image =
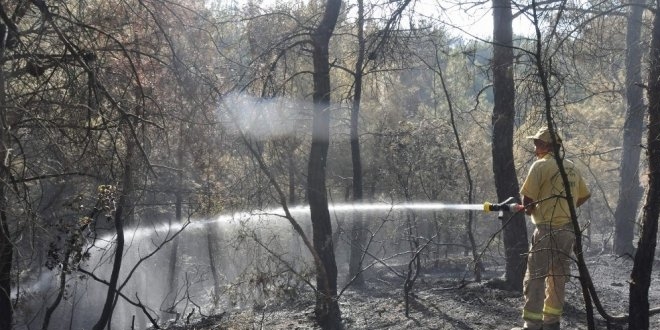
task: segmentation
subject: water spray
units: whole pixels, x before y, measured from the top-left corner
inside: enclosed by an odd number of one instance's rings
[[[516,213],[521,211],[525,209],[523,205],[516,203],[515,197],[510,197],[503,202],[496,204],[492,204],[486,201],[483,205],[484,212],[489,212],[493,211],[498,212],[503,212],[503,211]]]

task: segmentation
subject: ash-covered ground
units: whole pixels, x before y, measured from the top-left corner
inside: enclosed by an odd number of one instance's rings
[[[374,270],[363,288],[350,288],[345,291],[340,300],[345,329],[457,329],[461,330],[478,329],[508,329],[523,324],[520,317],[523,299],[520,293],[498,289],[497,281],[498,271],[488,270],[484,275],[485,280],[480,283],[470,282],[461,282],[462,274],[456,270],[461,261],[455,261],[449,264],[427,269],[418,279],[414,288],[414,298],[410,305],[409,314],[406,318],[403,294],[403,279],[384,269]],[[270,301],[263,306],[253,308],[227,311],[221,314],[171,325],[168,330],[185,329],[207,330],[216,329],[318,329],[313,320],[313,294],[306,293],[285,301],[279,300]],[[628,282],[633,263],[630,258],[607,255],[595,255],[587,257],[587,264],[601,302],[609,315],[620,315],[628,312]],[[561,329],[587,329],[587,318],[580,285],[578,278],[573,278],[567,287],[567,301]],[[650,298],[652,308],[660,306],[660,289],[658,282],[660,275],[654,270]],[[595,309],[596,329],[626,329],[627,325],[608,325]],[[660,315],[651,317],[651,329],[660,329]],[[573,275],[577,276],[577,269],[573,268]]]

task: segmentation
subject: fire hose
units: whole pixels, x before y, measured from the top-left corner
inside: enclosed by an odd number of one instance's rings
[[[503,212],[503,211],[516,213],[524,210],[525,209],[524,205],[517,203],[515,197],[510,197],[501,203],[493,204],[486,202],[483,205],[484,212]]]

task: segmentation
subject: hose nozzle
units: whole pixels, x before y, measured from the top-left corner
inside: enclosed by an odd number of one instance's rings
[[[516,213],[524,210],[524,206],[520,204],[516,203],[516,202],[514,197],[511,197],[506,200],[500,203],[496,204],[492,204],[488,202],[484,202],[484,212],[499,211],[503,211]]]

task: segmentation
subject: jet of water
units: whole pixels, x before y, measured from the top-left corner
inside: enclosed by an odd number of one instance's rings
[[[401,210],[483,210],[484,208],[483,204],[455,204],[433,203],[408,203],[396,204],[374,203],[370,203],[366,204],[337,204],[328,206],[330,211],[342,212],[363,211],[378,211]]]

